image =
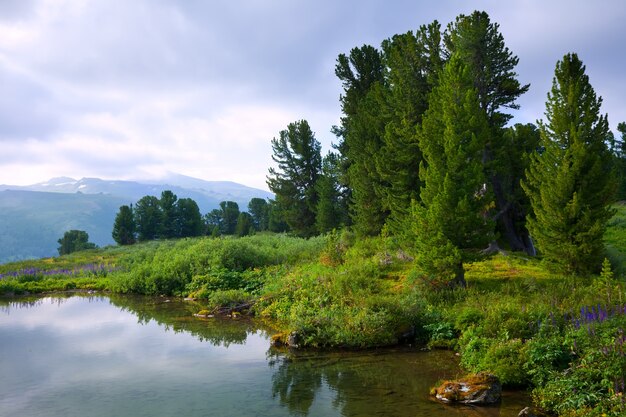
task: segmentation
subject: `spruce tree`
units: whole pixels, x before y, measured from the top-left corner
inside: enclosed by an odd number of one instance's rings
[[[444,35],[445,55],[450,56],[456,53],[470,70],[474,86],[477,91],[480,108],[485,112],[490,130],[483,149],[483,163],[489,186],[495,197],[495,204],[490,214],[498,223],[499,229],[511,249],[531,251],[525,241],[526,231],[519,221],[515,208],[520,202],[510,201],[511,195],[506,189],[506,178],[514,174],[509,171],[510,167],[506,160],[509,145],[504,138],[504,126],[513,116],[503,110],[520,108],[516,103],[517,98],[528,90],[529,85],[520,85],[515,70],[519,60],[506,46],[498,24],[491,21],[486,12],[476,11],[469,15],[459,15],[454,22],[449,24]]]
[[[182,198],[177,200],[175,210],[176,215],[175,224],[175,237],[190,237],[201,236],[205,229],[204,223],[197,203],[192,198]]]
[[[134,244],[136,240],[135,233],[135,229],[136,227],[133,212],[132,203],[130,206],[126,205],[121,206],[115,218],[112,232],[112,236],[115,242],[120,245],[129,245]]]
[[[322,165],[322,173],[316,185],[319,199],[316,209],[316,228],[319,233],[326,233],[341,226],[344,222],[344,206],[341,200],[342,195],[338,180],[339,158],[337,154],[330,152],[323,158]]]
[[[154,196],[143,196],[136,204],[134,214],[138,240],[143,241],[153,240],[159,237],[161,230],[161,226],[162,216],[159,199]]]
[[[430,104],[423,121],[420,137],[420,146],[424,155],[424,160],[420,168],[420,177],[424,184],[420,191],[421,202],[415,202],[412,207],[413,223],[417,253],[416,265],[421,277],[434,285],[454,283],[465,286],[463,263],[470,251],[482,248],[493,238],[493,225],[486,216],[491,200],[483,170],[482,155],[489,128],[485,113],[480,107],[479,97],[473,83],[471,70],[455,53],[445,67],[439,85],[431,92]]]
[[[269,207],[268,203],[265,199],[261,198],[252,198],[248,204],[248,212],[252,217],[255,230],[259,231],[263,231],[268,230],[269,224]]]
[[[235,236],[241,237],[250,235],[254,233],[254,224],[252,216],[246,212],[241,212],[237,219],[237,224],[235,230]]]
[[[178,219],[177,206],[177,197],[171,190],[166,190],[161,193],[161,197],[159,200],[159,204],[161,212],[161,229],[159,233],[159,238],[168,239],[177,237],[177,223]]]
[[[235,234],[236,227],[238,218],[240,213],[239,207],[237,203],[233,201],[220,201],[221,232],[222,234],[229,235]]]
[[[377,194],[382,196],[386,209],[390,212],[386,222],[392,232],[397,236],[404,234],[407,228],[406,220],[412,200],[419,200],[419,191],[421,184],[419,177],[419,166],[422,160],[422,155],[418,142],[418,127],[428,106],[428,97],[443,67],[440,24],[436,21],[427,26],[422,26],[415,34],[411,31],[383,41],[382,46],[384,63],[386,67],[384,89],[385,128],[382,147],[375,157],[378,172],[382,180]]]
[[[288,124],[287,129],[280,132],[279,137],[272,139],[273,159],[278,165],[278,169],[270,168],[267,183],[271,191],[275,193],[278,206],[291,230],[300,236],[307,237],[316,235],[315,218],[315,212],[318,201],[318,196],[316,185],[321,169],[321,145],[316,139],[306,119]]]
[[[348,56],[342,54],[338,57],[335,73],[342,82],[343,92],[340,99],[343,116],[341,120],[341,127],[334,129],[340,140],[337,148],[342,156],[343,168],[342,184],[350,189],[350,214],[354,228],[361,235],[375,235],[380,233],[388,213],[380,191],[385,187],[377,169],[376,158],[382,146],[385,127],[383,94],[384,68],[381,51],[369,45],[364,45],[359,48],[353,48]]]
[[[553,84],[546,103],[545,122],[540,123],[541,147],[543,151],[533,154],[523,187],[529,197],[533,211],[528,217],[528,228],[540,251],[546,259],[567,273],[582,274],[599,270],[603,257],[603,237],[607,222],[614,212],[609,206],[613,201],[616,186],[613,173],[610,154],[605,141],[609,131],[607,116],[600,114],[602,99],[597,97],[585,72],[585,67],[576,54],[567,54],[556,66]]]
[[[620,133],[620,139],[617,140],[614,147],[614,151],[618,181],[617,200],[622,201],[626,200],[626,123],[624,122],[619,123],[617,128]]]

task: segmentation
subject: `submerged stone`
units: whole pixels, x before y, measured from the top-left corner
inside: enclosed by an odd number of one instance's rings
[[[456,403],[480,405],[483,404],[492,404],[500,400],[502,389],[501,383],[495,375],[482,372],[477,374],[451,381],[445,381],[438,387],[432,389],[431,394],[435,396],[440,401],[448,403]]]

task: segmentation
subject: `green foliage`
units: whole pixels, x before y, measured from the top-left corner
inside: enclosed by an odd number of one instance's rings
[[[221,219],[220,223],[221,227],[221,233],[223,234],[230,235],[235,234],[237,223],[239,217],[240,211],[237,203],[232,201],[224,201],[220,203],[220,213]]]
[[[421,183],[419,176],[419,167],[422,160],[422,154],[418,141],[417,129],[428,106],[428,96],[435,85],[443,66],[440,24],[436,21],[427,26],[423,24],[416,33],[410,32],[393,36],[382,43],[383,58],[386,68],[382,102],[386,103],[383,107],[385,124],[383,144],[380,150],[375,156],[377,169],[383,182],[378,192],[383,198],[389,210],[389,217],[387,223],[394,234],[403,235],[406,231],[411,201],[418,200]]]
[[[288,124],[286,130],[281,131],[278,138],[272,139],[273,159],[278,165],[278,169],[270,168],[267,183],[270,190],[276,194],[276,201],[287,223],[292,231],[299,236],[308,237],[316,234],[315,221],[316,223],[315,213],[319,199],[316,185],[321,172],[321,145],[316,139],[306,119]]]
[[[585,72],[585,67],[575,54],[567,54],[556,66],[552,89],[548,96],[546,107],[547,122],[540,125],[542,153],[534,153],[523,186],[530,199],[533,212],[528,218],[528,228],[544,257],[567,273],[582,274],[597,270],[604,255],[603,237],[607,222],[614,213],[609,205],[613,202],[615,185],[610,155],[605,142],[608,132],[607,116],[600,116],[601,98],[597,98]]]
[[[238,217],[236,226],[235,231],[235,235],[241,237],[250,235],[254,233],[254,224],[252,216],[246,212],[241,212]]]
[[[159,238],[170,239],[178,236],[177,229],[177,225],[179,216],[177,204],[178,197],[170,190],[166,190],[161,193],[161,197],[158,202],[159,206],[161,219],[160,220],[160,229],[158,235]]]
[[[342,111],[344,115],[341,120],[341,127],[334,129],[339,136],[340,142],[337,147],[342,157],[342,183],[351,189],[350,213],[354,228],[360,236],[377,235],[381,230],[388,214],[381,197],[377,192],[383,186],[376,165],[376,156],[383,145],[384,125],[381,96],[384,77],[384,65],[381,52],[370,45],[364,45],[359,48],[353,48],[348,56],[342,53],[338,56],[335,73],[343,85],[343,93],[340,98]]]
[[[347,210],[346,203],[342,198],[341,188],[339,182],[339,166],[340,160],[337,154],[330,152],[322,159],[322,169],[321,174],[316,184],[317,191],[319,200],[316,207],[316,228],[319,233],[326,233],[343,225],[347,220]]]
[[[58,242],[60,245],[58,249],[59,255],[65,255],[74,252],[96,248],[96,244],[89,242],[89,237],[87,232],[80,230],[71,230],[64,233],[63,237],[58,240]]]
[[[486,189],[482,161],[484,146],[489,135],[485,114],[480,108],[477,92],[473,85],[469,70],[455,54],[444,69],[439,86],[431,93],[430,106],[424,119],[420,140],[424,161],[420,168],[420,176],[424,184],[421,190],[421,203],[415,203],[412,212],[417,254],[417,265],[428,280],[446,283],[454,280],[464,285],[461,263],[464,259],[462,250],[484,247],[493,235],[493,226],[484,216],[491,203],[490,193]]]
[[[248,205],[248,212],[252,217],[253,224],[256,231],[265,231],[269,229],[269,205],[266,199],[259,198],[252,198]]]
[[[127,245],[134,244],[136,240],[135,232],[136,226],[133,212],[132,203],[130,206],[126,205],[121,206],[114,221],[112,236],[116,243],[120,245]]]
[[[161,230],[161,223],[162,217],[159,199],[154,196],[144,196],[136,203],[134,213],[137,230],[137,237],[139,241],[155,240],[159,235]]]

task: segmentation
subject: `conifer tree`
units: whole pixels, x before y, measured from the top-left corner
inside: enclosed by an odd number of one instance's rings
[[[250,235],[254,233],[254,225],[252,216],[246,212],[241,212],[237,219],[237,224],[235,230],[235,235],[241,237]]]
[[[397,236],[403,234],[407,228],[406,220],[412,200],[419,200],[419,191],[421,184],[419,178],[419,166],[422,159],[422,154],[418,144],[418,127],[428,106],[428,97],[436,82],[443,65],[440,24],[435,21],[428,26],[423,25],[415,34],[411,31],[383,41],[382,46],[384,63],[386,68],[383,94],[385,127],[382,147],[376,156],[376,166],[382,180],[377,194],[383,196],[385,207],[389,212],[387,223],[391,231]]]
[[[252,217],[253,223],[256,231],[263,231],[268,230],[269,224],[269,207],[268,202],[264,199],[255,197],[250,200],[248,204],[248,212]]]
[[[192,198],[182,198],[177,200],[175,210],[176,215],[175,224],[175,237],[191,237],[200,236],[203,234],[205,227],[198,205]]]
[[[316,185],[321,169],[321,145],[316,139],[306,119],[288,124],[287,129],[280,132],[279,137],[272,139],[273,159],[278,165],[278,169],[270,168],[267,183],[271,191],[275,193],[277,203],[287,223],[293,232],[301,236],[308,237],[316,234],[315,219],[315,212],[318,201],[318,196]]]
[[[126,205],[121,206],[115,218],[112,232],[112,236],[115,242],[120,245],[129,245],[134,244],[136,240],[135,233],[135,229],[136,227],[133,212],[132,203],[130,206]]]
[[[585,72],[585,67],[576,54],[567,54],[556,66],[553,84],[546,103],[545,122],[540,123],[541,144],[542,152],[533,154],[523,187],[529,197],[533,211],[528,217],[528,229],[544,257],[568,273],[582,274],[598,270],[603,258],[603,236],[607,222],[614,212],[609,206],[614,200],[615,183],[609,151],[605,142],[609,131],[607,116],[600,114],[602,99],[597,97]]]
[[[495,197],[495,205],[491,211],[491,215],[498,223],[499,229],[511,249],[531,251],[525,241],[526,231],[517,218],[515,207],[519,206],[519,202],[508,200],[512,195],[506,191],[505,179],[513,174],[509,171],[510,165],[499,157],[505,156],[509,146],[504,137],[504,127],[513,115],[502,110],[520,108],[515,102],[517,98],[528,90],[529,85],[520,85],[515,70],[519,60],[506,46],[498,24],[492,22],[486,12],[476,11],[469,15],[459,15],[454,22],[449,24],[444,35],[445,55],[450,56],[456,53],[470,70],[474,86],[477,91],[480,107],[486,114],[490,130],[483,151],[483,163],[489,186]]]
[[[171,190],[166,190],[161,193],[161,197],[159,200],[159,204],[162,218],[161,219],[161,229],[159,233],[159,237],[165,239],[173,238],[177,236],[177,220],[178,216],[176,203],[178,198]]]
[[[619,123],[617,128],[620,133],[620,139],[617,140],[614,147],[614,153],[616,161],[616,165],[618,181],[617,200],[623,201],[626,200],[626,122]]]
[[[355,230],[361,235],[377,235],[383,226],[388,213],[380,192],[383,186],[376,165],[376,156],[382,147],[385,126],[384,119],[380,116],[386,112],[381,108],[382,86],[384,79],[384,68],[381,52],[368,44],[358,48],[353,48],[348,56],[340,53],[334,72],[342,82],[344,92],[340,98],[343,115],[340,127],[334,129],[340,140],[337,148],[342,156],[343,168],[343,185],[350,189],[350,214]]]
[[[222,234],[230,235],[235,234],[236,227],[238,218],[240,213],[239,207],[237,203],[233,201],[221,201],[220,206],[219,213],[221,218],[220,225]]]
[[[138,240],[141,241],[145,241],[157,239],[160,236],[162,216],[159,199],[154,196],[143,196],[137,203],[135,207],[134,214]]]
[[[316,185],[319,199],[316,209],[316,228],[319,233],[326,233],[341,226],[344,222],[345,217],[344,212],[344,205],[342,201],[342,195],[338,181],[339,159],[337,154],[330,152],[323,158],[322,165],[322,172]]]
[[[469,250],[482,248],[493,236],[493,225],[485,215],[492,200],[486,187],[482,161],[482,155],[489,128],[485,113],[480,107],[479,97],[473,83],[471,70],[455,53],[445,67],[439,85],[431,94],[429,108],[424,118],[420,136],[420,146],[424,155],[424,160],[420,168],[420,177],[424,184],[420,191],[421,202],[414,202],[412,211],[417,253],[416,260],[418,272],[425,280],[432,283],[465,285],[463,264]]]

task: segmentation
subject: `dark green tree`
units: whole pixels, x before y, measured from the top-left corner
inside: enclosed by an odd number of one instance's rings
[[[166,190],[161,193],[161,197],[159,201],[160,209],[162,218],[161,219],[161,229],[159,233],[159,237],[166,239],[177,237],[178,216],[177,209],[177,197],[171,190]]]
[[[160,235],[161,231],[161,223],[162,219],[161,206],[158,198],[154,196],[143,196],[137,203],[135,207],[134,214],[138,240],[141,241],[145,241],[157,239]]]
[[[65,232],[62,238],[57,241],[60,245],[58,249],[59,255],[64,255],[83,250],[92,249],[98,247],[93,243],[89,242],[89,237],[87,232],[80,230],[71,230]]]
[[[290,229],[298,235],[306,237],[315,235],[315,211],[318,201],[316,185],[321,169],[321,145],[316,139],[306,120],[301,120],[288,125],[287,129],[280,132],[279,137],[272,139],[273,159],[278,165],[278,169],[270,168],[267,178],[268,187],[276,196],[276,201],[281,210]]]
[[[624,122],[619,123],[617,128],[620,134],[620,139],[617,140],[613,148],[613,152],[616,160],[616,167],[618,178],[618,183],[617,200],[623,201],[626,200],[626,123]]]
[[[275,233],[283,233],[289,231],[289,227],[286,221],[282,209],[278,205],[276,201],[270,199],[268,203],[268,230]]]
[[[338,228],[345,223],[347,215],[347,206],[342,200],[342,196],[341,187],[339,183],[339,156],[335,153],[330,152],[323,158],[322,165],[322,173],[316,185],[319,199],[316,209],[316,228],[319,233],[326,233],[334,229]]]
[[[507,242],[514,242],[519,239],[519,243],[511,245],[511,249],[524,250],[531,255],[536,255],[535,250],[526,226],[526,218],[531,210],[529,198],[521,187],[521,182],[525,177],[525,173],[530,163],[530,155],[534,152],[540,151],[540,136],[538,128],[533,124],[517,124],[506,129],[502,138],[503,146],[498,149],[498,154],[494,155],[497,162],[507,169],[500,170],[498,180],[503,197],[506,202],[505,208],[497,212],[493,217],[497,224],[497,231],[500,235],[505,236]],[[506,222],[498,221],[500,216],[509,216]],[[513,229],[504,228],[508,223]]]
[[[132,203],[130,206],[126,205],[121,206],[115,218],[112,232],[112,236],[116,243],[120,245],[129,245],[134,244],[136,240],[135,231],[136,227],[133,212]]]
[[[235,234],[236,224],[237,226],[237,220],[240,213],[239,207],[237,203],[233,201],[220,201],[221,221],[221,233],[223,234],[230,235]]]
[[[223,220],[222,222],[222,209],[213,209],[203,217],[204,224],[208,235],[214,235],[214,230],[217,230],[218,237],[221,233]]]
[[[261,198],[252,198],[248,204],[248,212],[252,217],[254,226],[256,231],[263,231],[268,230],[269,226],[269,206],[266,200]]]
[[[542,152],[533,154],[523,187],[529,197],[533,211],[528,217],[527,226],[540,251],[546,259],[567,273],[583,274],[599,270],[604,254],[603,237],[607,222],[613,214],[610,204],[614,201],[616,183],[612,168],[610,152],[605,141],[609,131],[607,116],[600,114],[602,99],[597,97],[585,72],[585,67],[576,54],[567,54],[556,66],[553,84],[546,103],[545,122],[540,123],[541,144]]]
[[[240,237],[247,236],[253,234],[255,229],[253,219],[249,213],[245,212],[241,212],[238,217],[235,231],[235,235]]]
[[[415,34],[410,32],[392,37],[382,42],[383,61],[386,66],[383,102],[385,125],[383,144],[376,156],[377,170],[382,180],[377,194],[382,196],[389,214],[387,223],[393,233],[397,236],[404,234],[408,226],[406,222],[412,200],[419,200],[419,190],[421,185],[419,177],[419,165],[423,158],[418,142],[418,127],[428,106],[428,97],[437,80],[443,66],[440,24],[436,21],[427,26],[423,25]]]
[[[504,138],[504,126],[513,116],[503,110],[520,108],[516,103],[517,98],[528,90],[529,85],[520,85],[515,70],[519,60],[506,46],[498,24],[491,22],[487,13],[476,11],[469,15],[459,15],[454,22],[449,24],[444,35],[445,52],[448,57],[456,54],[469,68],[478,96],[480,107],[486,114],[490,130],[483,151],[483,163],[489,186],[495,197],[495,204],[490,214],[497,220],[499,228],[511,249],[529,251],[533,250],[526,246],[526,232],[523,223],[517,222],[516,203],[509,201],[504,177],[509,177],[514,174],[508,172],[509,165],[498,157],[506,154],[508,144]]]
[[[385,119],[380,116],[386,113],[383,100],[384,68],[382,53],[371,45],[364,45],[359,48],[353,48],[348,56],[340,53],[334,72],[343,85],[343,92],[340,98],[342,113],[341,126],[333,129],[340,139],[337,148],[341,155],[343,174],[341,178],[342,185],[350,189],[350,213],[355,230],[361,235],[376,235],[381,231],[388,213],[383,197],[380,192],[384,187],[377,168],[376,157],[384,143]]]
[[[190,237],[201,236],[204,231],[204,223],[197,203],[192,198],[182,198],[177,200],[175,210],[176,215],[175,222],[175,233],[176,237]]]
[[[429,108],[424,118],[420,136],[420,144],[424,157],[420,170],[420,176],[424,185],[421,189],[421,202],[414,202],[412,211],[416,248],[416,265],[420,275],[428,283],[440,285],[465,285],[463,264],[469,252],[485,246],[493,237],[493,225],[485,215],[492,198],[486,187],[486,180],[483,169],[482,155],[489,129],[485,113],[480,107],[479,96],[473,83],[471,70],[456,53],[445,66],[439,86],[434,89],[429,100]]]

